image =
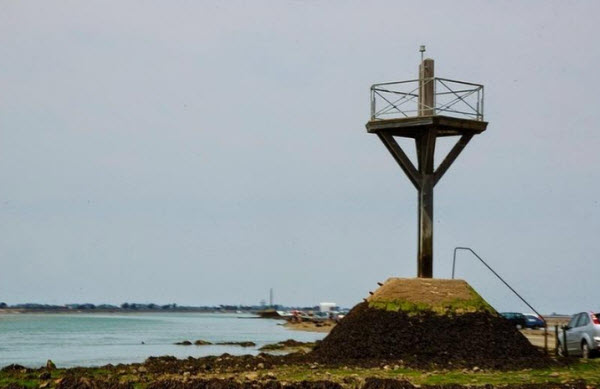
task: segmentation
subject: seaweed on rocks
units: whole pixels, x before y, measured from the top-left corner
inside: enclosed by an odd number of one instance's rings
[[[157,380],[148,384],[147,389],[343,389],[342,385],[336,382],[324,380],[318,381],[281,382],[277,381],[250,381],[240,382],[233,379],[225,379],[214,378],[210,379],[193,379],[184,381],[175,379]],[[562,383],[532,383],[503,385],[465,386],[458,384],[430,385],[422,385],[421,389],[472,389],[479,388],[492,389],[496,388],[509,389],[586,389],[590,388],[585,381],[575,381]],[[58,385],[56,389],[132,389],[132,386],[112,382],[79,378],[77,379],[65,380]],[[413,389],[418,388],[406,380],[385,379],[372,377],[366,379],[360,389]],[[5,389],[24,389],[24,386],[9,384]]]
[[[197,379],[184,382],[175,380],[158,381],[150,384],[146,389],[342,389],[341,385],[335,382],[329,381],[310,381],[292,382],[283,384],[277,381],[258,382],[260,381],[240,382],[230,379]]]
[[[533,346],[516,328],[503,318],[488,311],[484,311],[456,314],[450,313],[440,314],[425,310],[417,312],[394,311],[370,307],[368,302],[363,302],[354,307],[350,312],[315,349],[311,354],[316,360],[331,363],[361,363],[361,361],[401,361],[404,365],[420,368],[442,366],[451,368],[476,367],[502,370],[550,366],[552,361]]]
[[[133,389],[133,385],[130,383],[123,383],[116,380],[105,380],[90,378],[83,376],[68,376],[59,380],[58,384],[56,385],[56,389]]]
[[[366,379],[365,383],[362,387],[362,389],[413,389],[416,387],[408,381],[404,380],[386,379],[379,378],[375,378],[371,377]]]

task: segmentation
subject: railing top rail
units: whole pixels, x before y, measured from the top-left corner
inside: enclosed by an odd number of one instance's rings
[[[485,87],[481,84],[480,84],[469,82],[458,80],[449,79],[445,78],[435,77],[436,80],[440,80],[445,81],[462,84],[469,85],[482,88]]]
[[[482,88],[485,87],[481,84],[480,84],[458,80],[451,79],[438,77],[432,78],[425,78],[424,81],[438,80],[469,85]],[[403,84],[415,82],[419,82],[419,79],[410,79],[408,80],[392,81],[372,84],[371,89],[380,86],[390,85],[397,84]]]
[[[469,247],[465,247],[459,246],[454,249],[452,269],[452,279],[456,279],[455,278],[456,255],[458,250],[463,250],[471,252],[485,267],[489,270],[506,286],[524,303],[532,310],[545,322],[546,322],[545,318],[528,302],[511,286],[485,261],[472,249]]]
[[[414,82],[418,82],[420,80],[416,79],[414,79],[412,80],[393,81],[388,82],[378,83],[372,85],[371,88],[372,89],[378,86],[390,85],[397,84],[402,84]]]

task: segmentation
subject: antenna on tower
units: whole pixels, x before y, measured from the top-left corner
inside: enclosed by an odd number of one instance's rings
[[[419,50],[421,54],[421,62],[423,62],[424,58],[424,53],[426,50],[426,46],[424,45],[420,45],[420,49]]]

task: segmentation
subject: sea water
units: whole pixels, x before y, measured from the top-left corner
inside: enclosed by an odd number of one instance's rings
[[[301,341],[315,341],[323,338],[325,334],[289,330],[282,326],[282,321],[258,318],[246,314],[166,313],[91,314],[84,313],[68,314],[45,314],[0,314],[0,368],[13,363],[31,367],[43,366],[49,358],[59,367],[86,366],[98,366],[110,364],[141,362],[150,356],[172,355],[179,358],[207,356],[228,353],[233,355],[258,354],[260,346],[292,338]],[[214,343],[223,342],[253,341],[257,347],[244,347],[227,345],[188,346],[174,345],[174,343],[186,340],[193,342],[200,339]]]

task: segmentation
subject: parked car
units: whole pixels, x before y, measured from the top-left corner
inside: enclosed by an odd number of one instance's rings
[[[588,358],[600,352],[600,313],[582,312],[577,314],[573,315],[567,326],[563,327],[563,333],[559,334],[559,354],[565,355],[565,337],[566,339],[566,348],[569,355],[576,355],[584,358]]]
[[[525,316],[521,313],[515,312],[504,312],[500,314],[510,322],[518,328],[518,329],[525,328],[527,324]]]
[[[538,328],[542,328],[546,327],[546,324],[544,320],[538,316],[534,314],[532,314],[524,313],[524,314],[526,321],[526,328],[536,329]]]

